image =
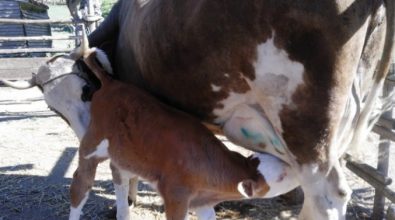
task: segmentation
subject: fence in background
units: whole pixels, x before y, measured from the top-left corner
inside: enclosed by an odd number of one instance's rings
[[[365,163],[354,160],[350,155],[346,155],[347,164],[346,165],[351,171],[375,188],[374,204],[372,218],[374,220],[380,220],[384,219],[385,202],[386,198],[390,200],[392,204],[395,204],[395,192],[388,187],[392,183],[392,179],[388,177],[390,154],[391,141],[395,143],[395,132],[392,130],[395,129],[395,119],[391,109],[390,111],[384,113],[374,127],[373,132],[377,133],[380,137],[380,143],[378,147],[378,160],[377,169]],[[383,89],[383,96],[387,96],[394,90],[395,84],[395,62],[391,67]],[[395,220],[395,206],[389,205],[387,212],[387,220]]]

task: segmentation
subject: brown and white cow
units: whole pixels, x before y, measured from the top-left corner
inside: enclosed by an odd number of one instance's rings
[[[155,95],[163,101],[193,115],[206,122],[219,126],[230,139],[252,149],[269,152],[291,163],[298,174],[300,183],[305,193],[305,200],[300,219],[343,219],[350,192],[338,160],[345,150],[363,140],[375,118],[375,104],[386,74],[393,49],[394,27],[394,0],[323,0],[319,1],[301,0],[236,0],[232,1],[210,0],[120,0],[103,23],[90,37],[91,45],[96,46],[104,44],[113,46],[113,60],[115,71],[123,82],[131,82]]]
[[[87,49],[83,52],[85,62],[101,81],[101,88],[93,94],[91,106],[91,122],[80,146],[78,167],[74,174],[71,186],[71,208],[70,219],[79,219],[82,208],[88,197],[89,191],[93,183],[98,163],[109,158],[111,163],[115,192],[117,199],[117,219],[129,219],[129,213],[127,197],[129,188],[129,179],[138,176],[143,178],[154,184],[163,197],[167,219],[181,220],[185,219],[189,208],[195,209],[199,219],[215,219],[215,213],[212,206],[221,201],[241,199],[251,197],[269,198],[293,189],[298,185],[294,180],[292,170],[287,164],[268,154],[256,153],[253,157],[245,158],[241,154],[231,151],[202,124],[195,118],[161,103],[156,99],[142,90],[132,85],[113,80],[96,62],[96,54],[103,54],[99,49]]]
[[[113,66],[121,81],[131,82],[153,94],[163,101],[197,117],[201,120],[219,126],[230,140],[254,150],[268,152],[291,163],[296,171],[305,194],[305,201],[300,215],[300,219],[344,219],[346,207],[350,192],[338,159],[349,146],[357,145],[364,137],[375,117],[375,103],[382,86],[393,53],[394,35],[394,0],[322,0],[318,1],[302,0],[183,0],[119,0],[106,20],[90,37],[91,45],[96,46],[113,43]]]

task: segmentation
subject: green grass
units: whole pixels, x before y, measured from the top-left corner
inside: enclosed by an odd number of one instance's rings
[[[114,4],[118,1],[116,0],[103,0],[101,8],[102,10],[102,15],[105,19],[106,15],[107,17],[109,13]]]

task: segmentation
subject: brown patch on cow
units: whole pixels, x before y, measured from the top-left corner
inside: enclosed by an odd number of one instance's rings
[[[151,15],[143,18],[147,26],[142,27],[142,18],[138,19],[128,27],[138,27],[139,31],[130,31],[133,33],[123,33],[129,39],[138,41],[129,49],[135,51],[142,81],[135,79],[131,76],[130,69],[122,69],[119,73],[122,80],[131,81],[144,87],[164,101],[174,106],[198,116],[202,119],[210,121],[215,118],[211,113],[214,109],[223,107],[218,102],[228,97],[229,92],[244,93],[250,89],[242,76],[247,77],[252,80],[255,76],[253,63],[256,58],[256,47],[258,42],[265,41],[271,34],[267,19],[262,17],[264,7],[261,1],[239,1],[235,2],[209,1],[165,1],[158,7],[148,5],[141,9],[131,12],[140,17],[143,12]],[[211,87],[212,84],[221,87],[220,91],[214,92]],[[122,59],[118,62],[131,62]],[[153,26],[158,28],[152,29]]]

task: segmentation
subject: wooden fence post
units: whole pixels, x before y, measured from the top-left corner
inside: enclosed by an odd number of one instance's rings
[[[388,174],[389,161],[390,149],[391,141],[384,137],[380,136],[380,141],[378,153],[378,158],[377,169],[380,173],[386,177]],[[382,192],[381,192],[376,189],[375,192],[373,211],[372,218],[374,220],[380,220],[384,219],[384,214],[385,198]],[[383,96],[385,97],[389,95],[393,89],[393,85],[389,84],[385,84],[383,90]],[[386,119],[392,119],[393,113],[392,115],[392,109],[382,115]],[[389,76],[392,76],[394,73],[392,68],[390,68]],[[387,129],[392,130],[392,127],[388,127]]]
[[[395,204],[391,204],[388,208],[386,218],[388,220],[395,220]]]

